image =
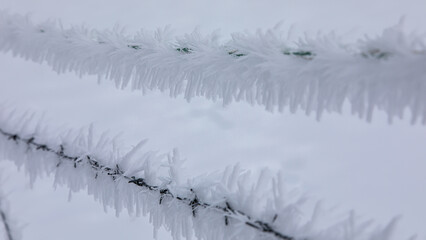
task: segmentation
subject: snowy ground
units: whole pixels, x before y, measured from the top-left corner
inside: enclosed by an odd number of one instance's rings
[[[346,212],[353,209],[360,215],[384,224],[397,215],[403,215],[397,234],[403,239],[417,233],[421,239],[426,239],[425,221],[426,181],[424,174],[426,167],[426,127],[419,125],[411,126],[407,119],[388,125],[384,114],[377,111],[371,124],[347,114],[326,114],[320,122],[303,114],[271,113],[260,107],[252,107],[245,103],[235,103],[224,108],[220,103],[213,103],[201,98],[188,103],[181,98],[173,99],[159,92],[151,92],[144,96],[140,92],[118,91],[107,81],[99,85],[94,77],[77,78],[73,73],[61,75],[54,74],[49,67],[14,58],[9,54],[0,54],[0,103],[6,103],[22,111],[44,112],[52,127],[78,128],[93,123],[101,131],[108,130],[113,134],[121,132],[126,144],[130,146],[145,138],[150,138],[148,148],[166,152],[177,146],[187,159],[186,167],[189,173],[211,172],[239,162],[243,168],[256,170],[266,167],[276,170],[282,169],[290,185],[296,186],[316,200],[323,200],[328,207],[338,206],[337,212]],[[97,28],[108,28],[117,23],[127,26],[130,33],[141,27],[151,29],[170,24],[180,33],[189,32],[198,25],[205,32],[220,28],[225,38],[231,32],[272,26],[277,22],[296,23],[295,28],[300,32],[329,31],[334,29],[349,38],[358,37],[363,33],[377,34],[384,28],[395,24],[404,13],[408,29],[425,30],[421,23],[426,20],[422,11],[426,4],[420,0],[404,1],[322,1],[321,5],[315,1],[272,1],[268,3],[258,1],[212,2],[181,1],[177,3],[170,1],[122,1],[117,3],[102,1],[37,1],[0,0],[0,7],[19,13],[33,12],[35,21],[52,17],[62,19],[67,25],[84,23]],[[104,213],[103,208],[84,192],[74,195],[68,203],[68,190],[63,188],[53,189],[50,177],[39,181],[30,190],[28,181],[11,163],[1,162],[1,168],[6,180],[1,186],[8,195],[12,216],[23,225],[23,239],[152,239],[152,229],[146,218],[129,217],[124,214],[117,219],[112,212]],[[159,239],[170,239],[168,232],[161,232]]]

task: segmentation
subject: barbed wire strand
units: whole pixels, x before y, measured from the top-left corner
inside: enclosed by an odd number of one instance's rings
[[[0,206],[0,216],[3,223],[7,238],[7,240],[14,240],[14,239],[11,232],[11,228],[10,228],[6,214]],[[1,199],[0,199],[1,202],[3,200]],[[2,131],[1,133],[3,133]],[[1,203],[0,205],[1,207]]]
[[[223,43],[214,35],[206,35],[196,32],[179,37],[173,35],[169,29],[160,29],[155,32],[143,31],[129,36],[119,28],[110,30],[98,30],[80,26],[65,28],[58,22],[33,23],[28,17],[0,11],[0,52],[8,53],[34,62],[46,64],[57,73],[74,72],[80,77],[90,75],[97,76],[100,82],[104,79],[110,79],[118,89],[140,90],[144,92],[154,90],[169,92],[170,97],[182,96],[189,101],[195,97],[204,97],[213,101],[220,100],[225,106],[234,102],[246,102],[250,104],[263,106],[268,111],[289,111],[293,113],[300,110],[308,115],[315,114],[318,120],[326,113],[343,113],[349,106],[351,114],[371,122],[376,111],[386,113],[389,122],[411,113],[411,123],[421,122],[426,125],[426,71],[424,65],[426,61],[426,38],[422,35],[405,33],[402,23],[387,29],[379,36],[346,43],[334,35],[301,38],[298,42],[282,38],[280,29],[255,33],[235,33],[229,41]]]
[[[157,192],[161,195],[158,204],[162,204],[163,199],[167,197],[175,199],[191,207],[193,217],[197,218],[197,208],[212,209],[218,210],[224,214],[224,224],[229,225],[229,217],[243,218],[246,225],[256,230],[266,234],[270,234],[281,240],[294,240],[294,237],[281,233],[272,227],[270,223],[255,219],[246,213],[236,209],[237,208],[231,206],[229,202],[225,202],[225,206],[214,205],[199,200],[195,191],[191,188],[190,190],[194,197],[193,198],[183,197],[174,194],[167,188],[162,188],[159,186],[148,184],[144,178],[137,178],[133,176],[126,176],[117,163],[115,167],[112,167],[103,165],[92,156],[88,155],[78,157],[65,154],[66,149],[63,145],[59,145],[59,150],[55,150],[51,147],[45,144],[37,142],[34,137],[24,138],[17,134],[4,131],[0,127],[0,134],[7,138],[9,140],[18,143],[26,144],[28,148],[34,149],[38,151],[42,151],[54,154],[61,159],[73,162],[74,169],[76,168],[85,160],[87,164],[89,164],[96,173],[95,177],[96,179],[98,173],[102,173],[111,177],[115,181],[119,176],[127,180],[129,184],[133,184],[153,192]],[[5,216],[2,214],[3,222],[4,220],[6,226]],[[277,219],[278,215],[274,215],[273,221]],[[9,240],[13,240],[10,236]],[[7,233],[10,235],[10,231]],[[6,228],[10,230],[9,227]]]

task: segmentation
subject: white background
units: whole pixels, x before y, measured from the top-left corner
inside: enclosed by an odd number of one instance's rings
[[[14,58],[9,54],[0,53],[0,103],[7,103],[21,111],[30,110],[45,113],[50,126],[77,128],[93,123],[101,131],[108,130],[113,134],[122,132],[125,144],[129,146],[144,138],[150,138],[148,148],[166,152],[177,146],[187,159],[187,171],[196,175],[222,169],[228,165],[240,162],[243,168],[258,170],[264,167],[283,171],[289,183],[305,192],[314,200],[323,200],[327,207],[338,207],[337,212],[347,212],[352,209],[365,219],[373,219],[378,223],[384,224],[396,215],[403,215],[396,237],[406,238],[415,233],[422,239],[426,239],[426,126],[410,126],[408,118],[388,125],[384,114],[377,111],[371,124],[348,114],[326,114],[320,122],[301,113],[296,114],[267,112],[261,107],[253,107],[243,103],[234,103],[227,107],[200,98],[188,103],[181,98],[172,99],[166,94],[151,92],[144,96],[139,92],[116,90],[107,80],[98,86],[94,77],[79,78],[73,74],[57,75],[46,66]],[[113,27],[116,23],[127,27],[129,34],[141,28],[153,29],[171,24],[177,35],[190,32],[197,26],[204,34],[220,28],[225,41],[234,32],[272,27],[280,21],[284,21],[284,29],[293,26],[297,34],[335,31],[347,39],[361,38],[364,33],[375,35],[398,22],[401,16],[406,16],[406,29],[426,32],[426,2],[422,0],[360,0],[340,1],[336,0],[262,1],[197,1],[193,0],[177,1],[116,1],[0,0],[0,8],[13,13],[31,13],[34,21],[43,21],[49,18],[61,19],[65,25],[82,23],[100,29]],[[11,163],[2,162],[1,177],[6,179],[1,186],[8,195],[12,215],[22,226],[23,239],[47,240],[54,239],[152,239],[152,229],[147,218],[134,218],[124,214],[117,219],[112,212],[104,213],[103,208],[84,192],[77,194],[68,202],[68,190],[63,188],[53,189],[51,177],[38,181],[31,190],[27,179]],[[159,239],[170,239],[168,232],[161,232]]]

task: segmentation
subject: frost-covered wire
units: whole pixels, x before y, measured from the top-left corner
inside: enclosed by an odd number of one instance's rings
[[[326,221],[320,207],[316,208],[311,219],[301,216],[303,200],[293,197],[286,189],[281,175],[274,177],[267,171],[263,171],[256,181],[249,172],[241,170],[238,166],[228,168],[221,173],[193,177],[185,179],[181,170],[182,160],[176,150],[169,154],[161,154],[151,151],[143,151],[142,148],[146,141],[142,141],[125,154],[121,153],[118,143],[108,138],[106,134],[97,137],[92,128],[79,133],[71,131],[62,134],[50,133],[43,128],[43,123],[35,124],[29,116],[13,115],[8,112],[0,112],[0,157],[12,160],[19,166],[25,168],[32,182],[38,177],[47,174],[54,174],[56,184],[67,185],[71,192],[85,189],[106,207],[113,207],[118,214],[125,209],[131,214],[149,214],[155,229],[163,226],[170,231],[174,239],[197,237],[199,239],[249,239],[320,240],[390,240],[397,221],[391,221],[387,226],[368,229],[369,221],[361,221],[353,214],[341,221]]]
[[[0,12],[0,51],[12,53],[17,56],[40,63],[45,62],[59,73],[71,71],[80,75],[96,75],[101,79],[107,78],[113,80],[118,88],[126,88],[146,90],[157,89],[168,92],[173,97],[183,94],[188,101],[195,96],[202,96],[214,100],[222,100],[225,105],[235,101],[245,101],[251,104],[261,104],[269,111],[289,109],[292,113],[299,109],[308,114],[315,113],[319,119],[324,112],[341,112],[346,103],[350,104],[352,113],[370,121],[375,110],[385,111],[391,122],[394,117],[401,117],[410,113],[413,124],[419,120],[426,124],[426,39],[420,35],[403,33],[402,24],[385,30],[380,36],[362,39],[355,43],[344,43],[337,37],[333,35],[314,38],[306,37],[296,42],[283,37],[283,33],[276,29],[252,33],[235,33],[228,42],[222,43],[216,34],[204,36],[197,32],[178,37],[173,36],[168,28],[151,33],[143,30],[133,36],[126,35],[123,29],[116,28],[112,30],[99,31],[80,26],[66,29],[59,23],[51,21],[39,24],[32,23],[27,17]]]
[[[16,240],[20,239],[20,235],[18,233],[17,229],[12,222],[14,221],[12,220],[11,220],[8,206],[6,197],[0,189],[0,237],[4,237],[5,240]],[[3,186],[4,182],[2,176],[0,180]]]
[[[7,238],[5,239],[9,240],[13,240],[14,239],[12,235],[11,228],[9,225],[9,221],[4,210],[2,208],[2,203],[3,199],[0,198],[0,217],[2,221],[4,228],[5,234]]]
[[[95,179],[98,178],[99,174],[103,174],[111,177],[114,182],[117,178],[121,178],[131,184],[141,187],[145,192],[146,190],[159,193],[160,197],[158,203],[160,206],[165,198],[171,198],[190,206],[194,219],[197,215],[198,208],[211,209],[223,212],[225,225],[229,225],[230,218],[235,218],[244,219],[244,224],[261,232],[273,235],[278,239],[287,240],[292,240],[295,238],[283,234],[271,227],[269,223],[253,218],[245,213],[232,207],[229,202],[226,201],[224,206],[215,205],[200,201],[195,191],[191,187],[190,191],[193,196],[191,198],[174,195],[169,188],[155,185],[150,185],[143,177],[127,176],[117,163],[114,167],[104,166],[90,155],[82,156],[70,156],[65,153],[66,150],[63,144],[59,145],[59,149],[56,150],[45,144],[36,142],[34,136],[26,139],[16,134],[3,131],[0,127],[0,134],[12,141],[18,144],[24,144],[30,149],[47,152],[56,155],[59,159],[71,162],[76,169],[83,161],[92,168],[95,173]],[[0,210],[0,214],[2,218],[9,240],[13,240],[9,226],[4,212]],[[279,216],[275,215],[273,221],[274,220]],[[62,163],[59,161],[58,165]]]

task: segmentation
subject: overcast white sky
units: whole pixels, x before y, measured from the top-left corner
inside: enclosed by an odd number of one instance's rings
[[[74,74],[58,75],[45,66],[14,58],[9,54],[0,53],[0,103],[7,102],[23,111],[28,109],[46,113],[52,124],[58,126],[81,127],[94,122],[99,130],[109,130],[113,133],[122,132],[127,144],[132,145],[142,138],[150,138],[149,148],[166,152],[177,146],[187,158],[188,172],[207,172],[240,162],[244,168],[255,169],[266,167],[283,170],[290,184],[298,186],[315,199],[322,199],[329,207],[338,206],[342,212],[353,209],[363,216],[384,224],[395,215],[403,215],[398,234],[403,238],[415,233],[426,240],[426,205],[426,162],[426,126],[410,126],[407,119],[388,126],[384,114],[376,114],[373,123],[367,123],[349,115],[327,115],[319,122],[302,114],[272,114],[259,107],[251,107],[244,103],[233,104],[224,108],[219,104],[196,98],[190,105],[182,99],[170,99],[167,95],[156,92],[143,96],[139,92],[120,91],[106,83],[98,86],[94,77],[77,78]],[[362,37],[364,33],[378,34],[385,28],[395,24],[405,15],[407,29],[426,33],[426,0],[350,0],[248,1],[197,1],[193,0],[175,1],[140,1],[38,0],[0,0],[0,8],[13,13],[32,13],[34,20],[61,19],[65,25],[83,23],[96,28],[110,28],[117,23],[128,28],[129,34],[141,28],[153,29],[170,24],[178,34],[190,32],[198,26],[204,34],[220,28],[225,40],[232,32],[272,27],[279,21],[284,21],[284,27],[294,26],[297,33],[322,31],[327,32],[334,30],[348,38]],[[150,239],[153,233],[147,219],[122,216],[117,219],[111,214],[105,214],[101,206],[84,193],[78,194],[69,203],[67,189],[52,190],[52,179],[48,178],[37,183],[32,191],[28,189],[28,181],[9,164],[0,165],[7,170],[1,173],[9,177],[3,187],[11,192],[9,198],[12,212],[17,221],[27,225],[23,228],[23,239],[47,240],[60,239]],[[166,233],[161,233],[160,239],[170,238]]]

